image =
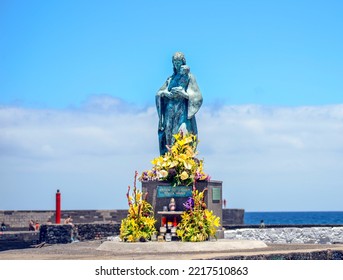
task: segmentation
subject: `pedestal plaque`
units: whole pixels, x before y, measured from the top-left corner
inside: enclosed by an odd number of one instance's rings
[[[158,185],[157,188],[157,198],[187,198],[192,196],[192,186],[179,186],[175,187],[170,185]]]
[[[184,204],[188,198],[192,196],[192,186],[177,186],[173,187],[170,183],[158,181],[142,181],[142,191],[148,193],[147,197],[147,201],[153,206],[154,210],[154,214],[157,221],[156,228],[159,229],[161,225],[161,221],[162,215],[157,212],[163,211],[165,207],[168,207],[171,198],[175,198],[176,209],[174,209],[178,212],[184,210],[183,202]],[[220,218],[222,224],[222,181],[214,181],[202,181],[196,183],[196,187],[199,191],[203,191],[206,187],[208,189],[205,193],[204,200],[209,210],[212,210],[214,214]],[[174,213],[170,211],[170,214]]]

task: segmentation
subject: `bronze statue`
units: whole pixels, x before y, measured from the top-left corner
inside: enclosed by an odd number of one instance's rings
[[[190,73],[190,69],[186,64],[186,60],[184,54],[180,52],[176,52],[172,57],[173,69],[173,73],[159,90],[156,95],[156,104],[159,120],[158,131],[160,155],[164,155],[168,151],[167,146],[171,146],[174,141],[173,135],[178,133],[181,131],[185,134],[189,133],[197,135],[197,128],[195,116],[202,104],[202,95],[197,84],[195,77]]]

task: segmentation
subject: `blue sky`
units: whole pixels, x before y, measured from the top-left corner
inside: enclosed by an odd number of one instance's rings
[[[1,0],[0,6],[0,209],[53,209],[53,194],[59,187],[63,194],[64,207],[70,209],[106,209],[126,207],[125,192],[132,179],[135,170],[142,171],[151,167],[150,160],[158,154],[154,94],[172,72],[171,57],[175,51],[183,51],[192,72],[196,77],[204,98],[204,103],[197,116],[200,142],[198,155],[205,159],[205,169],[213,178],[224,182],[224,196],[231,208],[244,208],[249,211],[343,210],[339,197],[343,195],[343,132],[343,17],[343,3],[338,1],[175,1],[168,3],[157,1],[29,1]]]

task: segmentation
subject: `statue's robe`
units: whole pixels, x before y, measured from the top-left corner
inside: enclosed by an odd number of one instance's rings
[[[189,80],[186,90],[185,88],[186,96],[179,95],[173,98],[169,98],[165,96],[161,96],[160,92],[168,90],[168,87],[174,76],[169,77],[162,87],[160,89],[156,95],[156,105],[159,119],[161,120],[163,129],[159,129],[158,133],[160,153],[162,155],[168,151],[165,145],[171,146],[174,142],[173,135],[179,133],[181,129],[183,132],[190,133],[197,135],[197,127],[195,117],[195,115],[201,107],[203,99],[195,78],[190,72],[189,75]]]

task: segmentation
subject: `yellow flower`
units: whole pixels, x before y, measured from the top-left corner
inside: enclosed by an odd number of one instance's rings
[[[151,163],[154,165],[159,165],[157,166],[161,165],[164,159],[161,155],[160,157],[158,157],[152,160]]]
[[[194,140],[192,136],[189,136],[185,138],[185,144],[188,144],[194,141],[195,139],[194,137]]]
[[[189,176],[187,172],[185,171],[183,171],[180,176],[181,180],[185,180],[189,178]]]
[[[160,173],[161,177],[167,177],[168,173],[166,170],[161,170]]]
[[[184,164],[185,168],[189,170],[193,169],[192,168],[192,164],[188,161],[185,161]]]
[[[195,155],[195,154],[192,148],[191,147],[187,147],[185,153],[188,157],[194,157]]]
[[[136,199],[137,201],[141,200],[141,196],[142,194],[141,193],[137,193],[136,195]]]
[[[174,134],[173,136],[176,140],[180,139],[181,135],[180,133],[176,133],[178,134]]]
[[[190,134],[185,135],[180,133],[174,135],[175,141],[167,153],[152,160],[151,163],[154,165],[152,169],[142,173],[140,180],[165,180],[168,178],[169,170],[173,171],[169,174],[176,174],[176,176],[172,176],[169,178],[174,185],[185,184],[190,185],[195,180],[203,180],[207,179],[207,175],[203,171],[203,160],[195,160],[195,156],[197,155],[196,149],[197,143],[197,136]]]

